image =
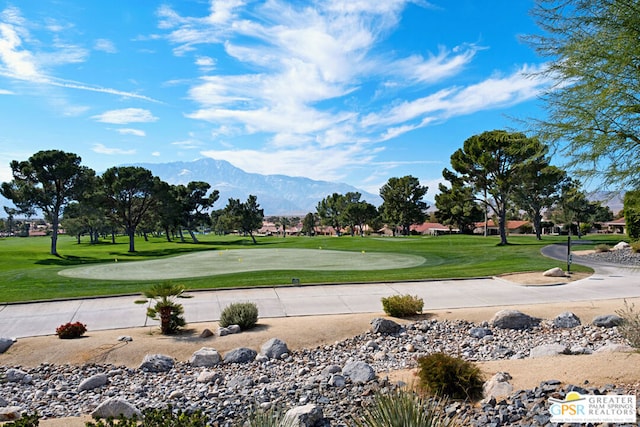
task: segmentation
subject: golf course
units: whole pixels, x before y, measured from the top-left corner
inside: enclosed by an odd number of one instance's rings
[[[59,256],[49,255],[49,237],[11,238],[1,239],[2,256],[0,260],[0,303],[139,293],[158,281],[177,281],[188,289],[208,289],[238,287],[290,285],[294,281],[301,284],[320,284],[483,277],[515,272],[542,271],[554,267],[567,268],[565,263],[543,257],[539,251],[545,245],[567,242],[564,236],[545,236],[540,242],[532,236],[510,236],[509,245],[500,246],[498,237],[456,235],[393,237],[260,237],[255,245],[250,238],[234,235],[200,235],[197,243],[190,241],[168,241],[163,237],[138,238],[135,252],[129,253],[125,236],[95,244],[62,235],[59,241]],[[620,237],[601,235],[590,237],[584,248],[588,249],[598,244],[616,244]],[[585,267],[573,265],[571,271],[590,271]]]

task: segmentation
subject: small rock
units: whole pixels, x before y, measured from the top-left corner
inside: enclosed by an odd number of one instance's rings
[[[609,343],[599,348],[594,352],[596,353],[619,352],[633,352],[637,350],[633,347],[625,344]]]
[[[201,332],[202,333],[198,336],[203,339],[206,338],[208,338],[214,336],[214,334],[210,329],[206,328]]]
[[[484,399],[489,399],[493,398],[506,397],[510,395],[513,391],[513,387],[508,381],[513,378],[507,373],[505,372],[498,372],[489,380],[483,385],[483,395]]]
[[[130,336],[119,336],[117,339],[117,341],[122,342],[132,342],[133,340],[134,339]]]
[[[490,335],[494,335],[490,328],[482,327],[474,327],[469,330],[469,335],[475,338],[476,338],[480,339]]]
[[[230,334],[231,333],[228,328],[223,327],[219,327],[217,331],[218,335],[218,336],[222,337]]]

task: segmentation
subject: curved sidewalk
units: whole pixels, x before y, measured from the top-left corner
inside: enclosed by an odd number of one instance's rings
[[[382,311],[381,298],[395,294],[411,294],[423,298],[425,311],[441,309],[565,302],[640,297],[640,269],[608,264],[587,263],[596,271],[591,277],[559,286],[527,286],[496,278],[487,278],[336,285],[290,286],[285,287],[219,290],[190,292],[193,298],[180,300],[184,307],[187,322],[206,322],[218,320],[222,309],[232,302],[253,302],[257,304],[261,318],[295,316],[359,313],[378,313]],[[89,331],[145,326],[153,323],[146,318],[146,305],[134,304],[139,296],[114,297],[17,304],[0,306],[0,337],[16,338],[54,334],[56,327],[67,322],[79,321],[86,324]],[[555,257],[552,250],[547,256]],[[581,258],[579,264],[587,264]]]

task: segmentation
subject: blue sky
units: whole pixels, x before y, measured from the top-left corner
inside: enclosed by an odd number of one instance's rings
[[[368,0],[270,1],[230,0],[154,2],[144,1],[13,0],[0,8],[0,181],[10,180],[9,161],[24,160],[39,150],[56,148],[81,155],[84,164],[99,172],[124,163],[189,161],[204,157],[226,160],[245,171],[266,174],[281,174],[348,183],[374,193],[391,177],[414,175],[434,193],[452,154],[469,136],[491,129],[523,129],[516,119],[541,116],[538,96],[550,82],[529,75],[545,66],[519,36],[539,31],[529,14],[533,1],[494,0],[372,1]]]

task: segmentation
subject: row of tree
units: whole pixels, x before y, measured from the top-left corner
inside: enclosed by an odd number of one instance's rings
[[[135,237],[138,231],[163,230],[168,239],[178,233],[183,240],[182,229],[187,230],[194,241],[198,241],[193,231],[202,224],[209,224],[211,208],[220,196],[217,190],[210,191],[209,183],[197,181],[184,185],[169,185],[144,168],[131,166],[110,168],[99,177],[92,169],[81,165],[81,158],[75,154],[56,150],[44,150],[36,153],[25,161],[11,161],[13,181],[1,183],[0,192],[16,206],[14,214],[32,215],[36,209],[40,209],[51,224],[51,255],[58,255],[57,242],[61,218],[67,232],[78,235],[89,234],[93,243],[102,235],[122,229],[129,238],[129,252],[135,252]],[[231,198],[224,209],[215,212],[215,217],[231,229],[237,229],[249,233],[261,226],[264,215],[253,195],[245,202]]]

